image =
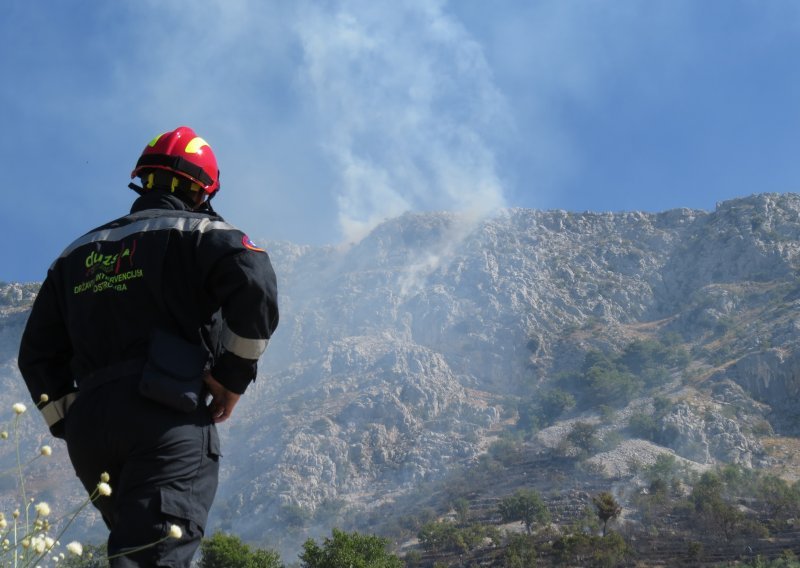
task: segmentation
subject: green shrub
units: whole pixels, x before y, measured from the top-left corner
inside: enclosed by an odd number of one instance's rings
[[[651,441],[655,441],[659,432],[659,426],[654,416],[650,413],[638,412],[630,416],[628,425],[628,429],[631,434],[636,437]]]
[[[434,521],[423,526],[418,535],[420,543],[426,551],[433,552],[465,553],[482,545],[485,539],[489,539],[498,544],[500,540],[498,529],[492,527],[488,527],[478,524],[472,524],[465,527],[458,527],[455,523],[446,521],[440,522]]]
[[[587,456],[593,454],[600,446],[600,440],[597,434],[597,427],[589,423],[580,421],[573,424],[572,428],[566,438],[569,443],[579,450],[581,456]]]
[[[536,565],[536,548],[534,540],[529,535],[516,534],[512,534],[508,539],[505,546],[503,557],[503,566],[510,568],[529,568]]]
[[[312,539],[308,539],[303,546],[303,552],[300,556],[303,568],[401,568],[403,564],[399,557],[387,551],[388,540],[374,535],[363,535],[356,532],[349,533],[333,528],[332,538],[326,538],[321,546]]]
[[[198,568],[279,568],[283,566],[277,552],[260,549],[253,550],[237,536],[217,532],[209,539],[204,539],[201,543],[201,558],[198,564]]]

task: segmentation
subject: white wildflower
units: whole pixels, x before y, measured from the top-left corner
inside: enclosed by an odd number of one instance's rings
[[[42,446],[40,451],[42,456],[50,456],[52,453],[52,449],[49,445],[46,445]]]
[[[49,400],[49,396],[45,393],[44,393],[40,395],[40,402],[43,403],[47,403]]]
[[[110,486],[107,482],[102,482],[98,484],[97,488],[100,495],[105,496],[110,496],[112,491]]]
[[[110,480],[110,476],[107,472],[103,472],[100,477],[100,481],[104,483],[108,483]]]
[[[35,509],[39,516],[44,517],[49,516],[51,512],[49,505],[45,502],[41,502],[35,505]]]
[[[40,537],[33,537],[31,540],[31,546],[36,553],[37,554],[43,554],[46,548],[46,544],[44,539]]]
[[[83,552],[83,548],[81,543],[77,541],[73,541],[66,545],[67,550],[71,553],[77,556],[81,556]]]
[[[169,529],[169,537],[176,539],[180,539],[182,536],[182,530],[180,526],[173,524],[172,524]]]
[[[12,407],[12,408],[15,413],[15,414],[20,415],[26,411],[26,407],[24,404],[20,403],[15,403]]]

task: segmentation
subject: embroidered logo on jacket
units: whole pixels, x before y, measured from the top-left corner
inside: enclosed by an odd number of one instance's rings
[[[111,290],[118,292],[127,292],[127,281],[139,279],[144,276],[143,269],[134,267],[134,258],[136,251],[136,240],[134,239],[130,247],[122,242],[118,251],[111,254],[107,254],[97,249],[88,253],[83,262],[85,268],[84,281],[74,286],[72,292],[77,295],[87,291],[95,293]]]

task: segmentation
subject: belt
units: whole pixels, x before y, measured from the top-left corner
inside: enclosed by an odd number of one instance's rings
[[[146,361],[144,358],[137,358],[116,363],[96,370],[89,374],[82,377],[77,380],[79,390],[84,392],[96,389],[106,384],[129,376],[140,375],[144,368]]]

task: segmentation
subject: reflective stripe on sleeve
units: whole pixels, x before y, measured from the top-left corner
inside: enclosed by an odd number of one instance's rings
[[[222,332],[222,343],[224,348],[228,351],[240,357],[247,359],[258,359],[265,350],[268,343],[268,339],[250,339],[242,337],[233,332],[226,324]]]
[[[65,416],[69,408],[78,396],[77,391],[66,395],[60,399],[50,402],[40,409],[41,412],[49,428],[50,427],[62,420]]]

